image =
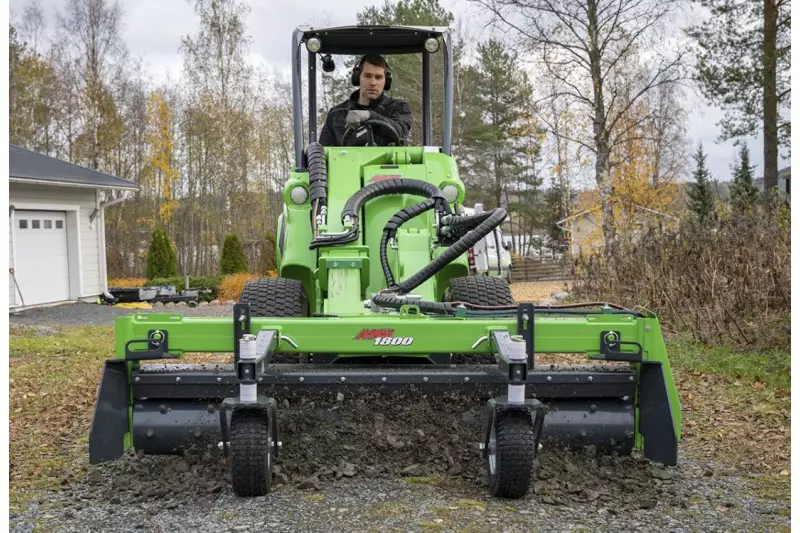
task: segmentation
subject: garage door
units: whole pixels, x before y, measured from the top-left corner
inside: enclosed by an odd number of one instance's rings
[[[66,222],[65,212],[49,211],[20,211],[14,213],[15,226],[14,245],[14,268],[17,281],[25,306],[69,300],[69,267]],[[17,301],[21,303],[18,294]]]

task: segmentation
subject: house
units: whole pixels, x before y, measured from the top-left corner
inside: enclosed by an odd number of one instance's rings
[[[778,188],[780,199],[790,205],[790,187],[791,167],[785,167],[778,172]],[[758,189],[760,193],[764,193],[764,178],[762,177],[754,180],[754,184]]]
[[[600,206],[596,205],[578,212],[557,222],[557,226],[565,230],[569,239],[569,249],[572,257],[585,256],[600,252],[604,245],[604,240],[602,228],[603,215]],[[657,229],[678,221],[677,217],[632,203],[625,203],[612,201],[617,229],[619,233],[624,233],[627,238],[635,239],[640,235],[652,229]]]
[[[130,192],[138,190],[138,186],[132,182],[31,151],[10,144],[9,163],[9,308],[14,310],[69,301],[95,301],[97,297],[107,291],[104,212],[106,207],[125,200]],[[122,191],[122,196],[110,201],[102,200],[112,191]]]

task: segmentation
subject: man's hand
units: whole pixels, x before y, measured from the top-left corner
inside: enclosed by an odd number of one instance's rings
[[[346,123],[349,128],[355,129],[359,127],[363,122],[367,121],[370,117],[370,111],[366,110],[351,110],[347,115],[346,119]]]

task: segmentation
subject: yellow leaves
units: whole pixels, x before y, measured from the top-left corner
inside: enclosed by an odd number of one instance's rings
[[[146,184],[153,187],[155,196],[164,200],[158,210],[158,217],[166,223],[170,220],[179,204],[173,198],[173,186],[179,177],[179,172],[174,166],[174,133],[172,109],[166,100],[162,91],[153,91],[148,98],[148,127],[146,137],[149,153],[149,168],[145,171]]]

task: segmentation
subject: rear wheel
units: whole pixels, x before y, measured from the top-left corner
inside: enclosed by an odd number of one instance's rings
[[[534,470],[534,463],[536,448],[536,434],[530,414],[523,412],[499,412],[492,417],[486,457],[486,464],[490,491],[494,496],[504,498],[521,498],[528,493]]]
[[[449,285],[444,294],[445,301],[450,302],[462,301],[477,305],[488,306],[507,306],[515,304],[508,281],[504,278],[489,276],[469,276],[467,277],[459,277],[451,279]]]
[[[257,317],[268,317],[272,316],[287,317],[308,317],[308,301],[303,290],[301,282],[297,280],[285,278],[262,278],[257,280],[252,280],[247,282],[240,296],[238,303],[249,303],[251,307],[251,315]]]
[[[247,282],[240,296],[238,303],[250,303],[252,317],[309,317],[309,304],[300,281],[287,278],[262,278]],[[303,353],[299,354],[292,354],[274,353],[272,362],[279,363],[308,363],[308,355]]]

